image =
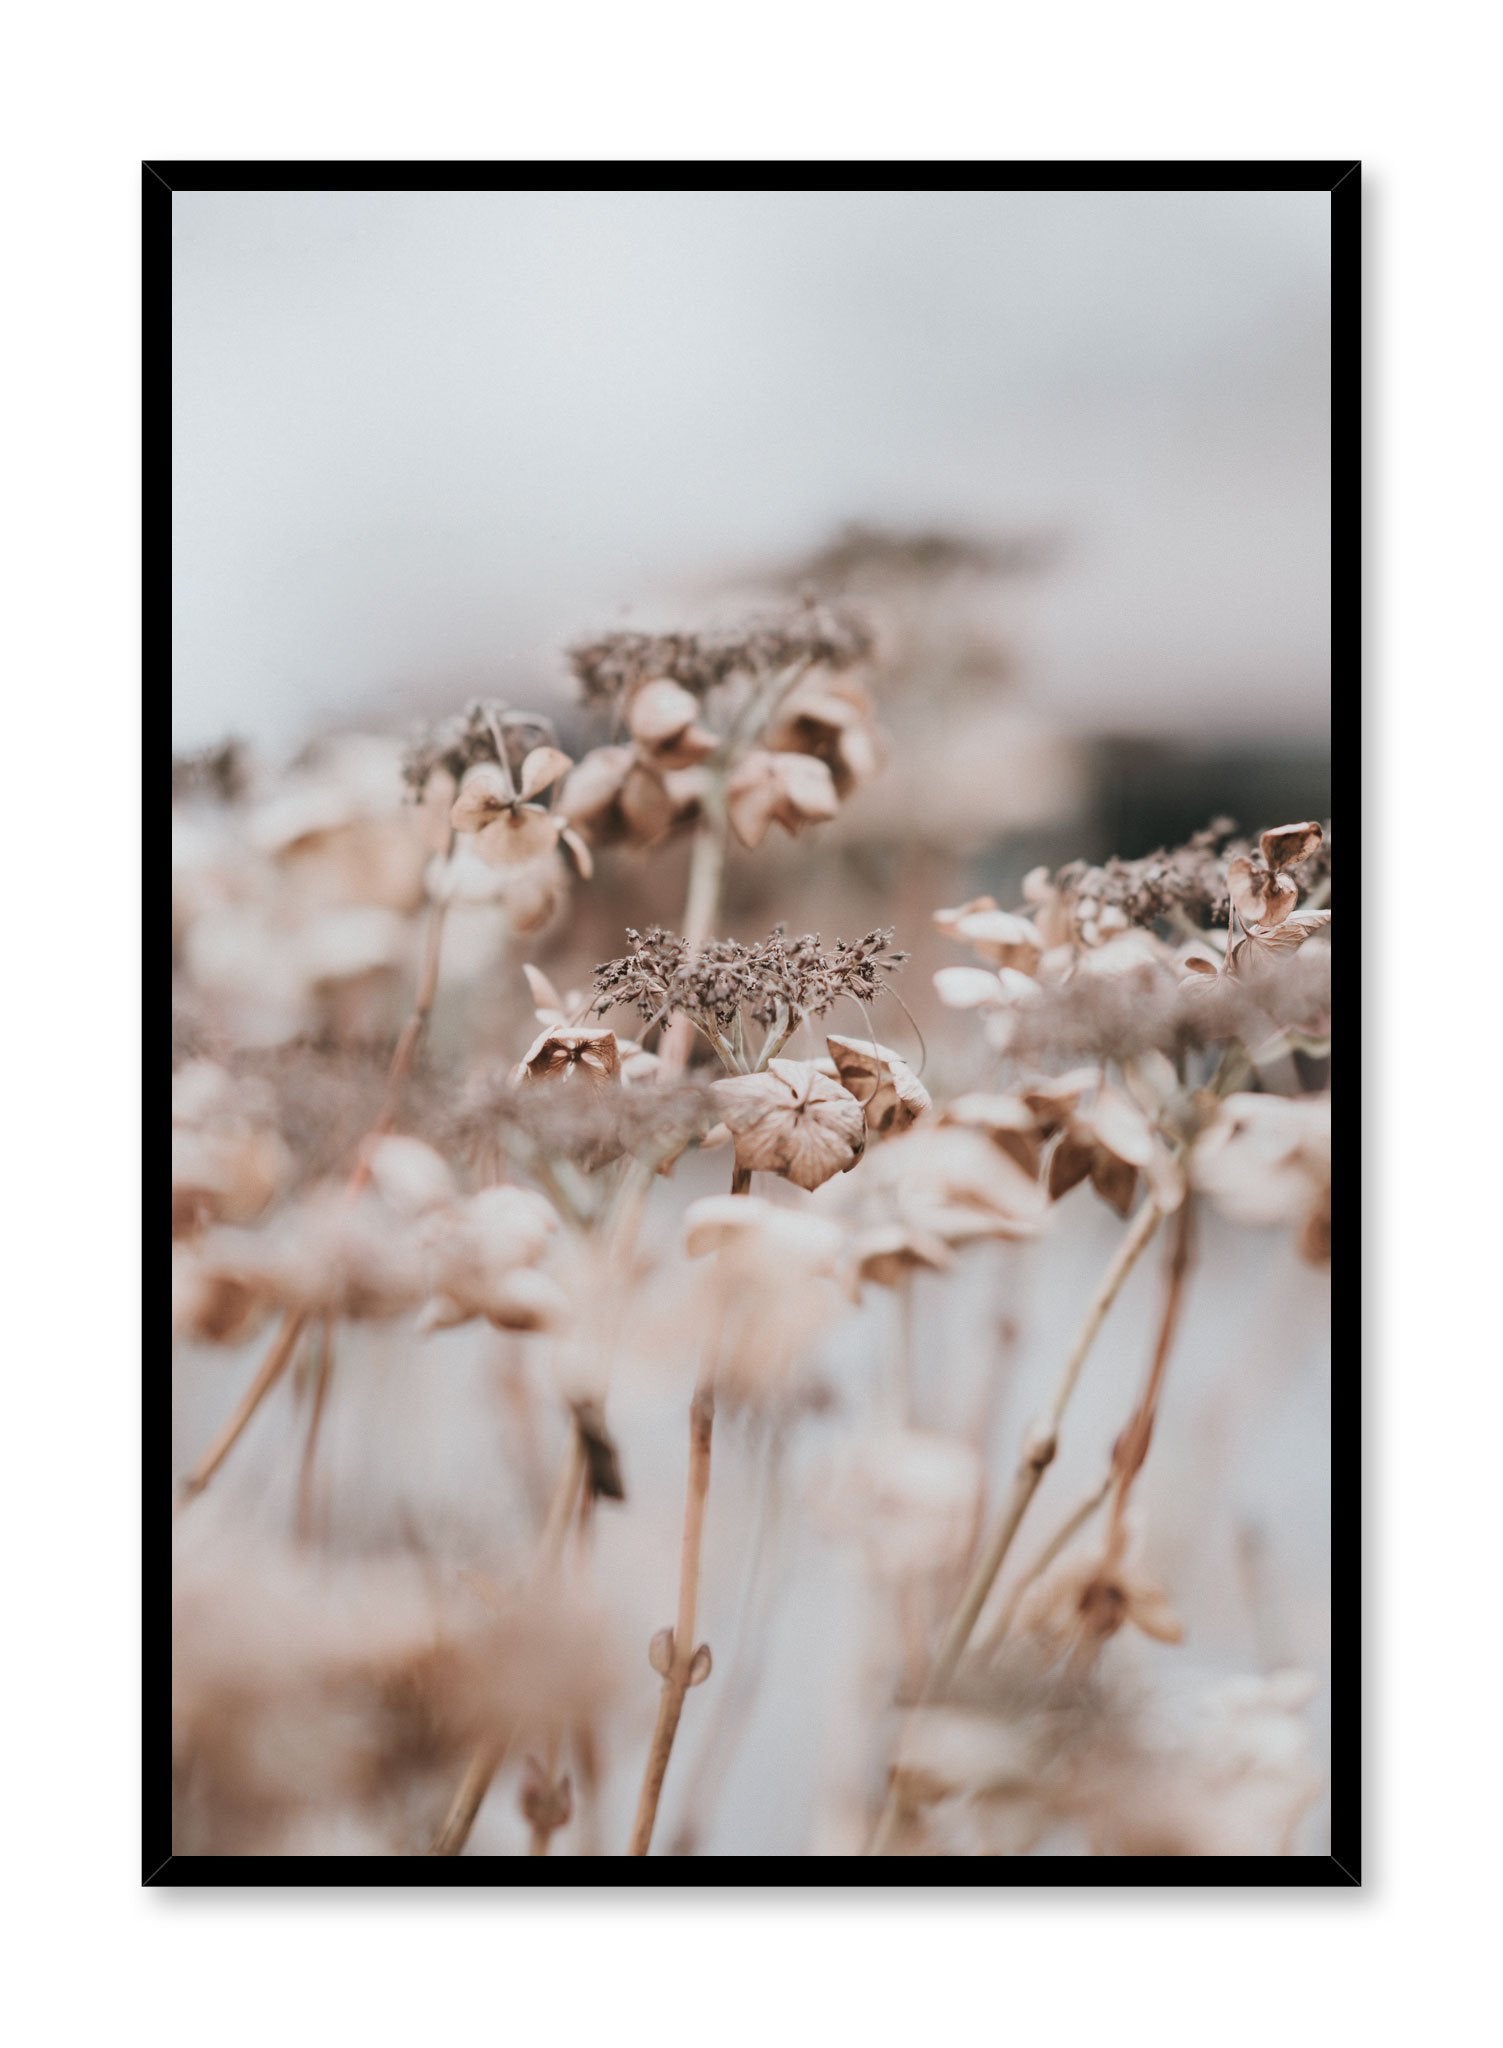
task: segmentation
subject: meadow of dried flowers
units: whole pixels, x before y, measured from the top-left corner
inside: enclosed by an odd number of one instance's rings
[[[881,642],[860,612],[807,600],[738,632],[606,635],[570,657],[597,744],[569,753],[546,717],[478,701],[409,745],[337,736],[270,782],[235,748],[179,764],[174,780],[174,1851],[186,1855],[1216,1856],[1318,1854],[1325,1777],[1310,1674],[1289,1666],[1251,1512],[1221,1598],[1250,1616],[1244,1669],[1175,1671],[1185,1632],[1167,1554],[1195,1570],[1195,1486],[1232,1489],[1260,1395],[1233,1346],[1197,1392],[1217,1441],[1167,1517],[1150,1484],[1192,1300],[1265,1263],[1283,1300],[1330,1264],[1330,829],[1319,821],[1212,825],[1172,851],[1029,873],[1017,900],[931,904],[932,930],[828,932],[818,868],[792,869],[780,922],[751,940],[724,936],[727,870],[882,799]],[[683,870],[675,923],[619,921],[611,957],[583,972],[589,898]],[[1028,1306],[1046,1246],[1066,1241],[1069,1279],[1044,1309]],[[1070,1455],[1088,1372],[1112,1426]],[[922,993],[902,971],[919,937],[948,953]],[[1147,1304],[1141,1352],[1112,1335],[1132,1290]],[[1031,1382],[1019,1369],[1024,1340],[1051,1351]],[[919,1011],[947,1048],[926,1065]]]

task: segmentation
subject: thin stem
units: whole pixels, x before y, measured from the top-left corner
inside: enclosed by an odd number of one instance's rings
[[[691,947],[699,948],[713,935],[719,914],[727,846],[728,821],[719,787],[714,783],[705,800],[693,841],[682,934]]]
[[[708,1729],[695,1756],[681,1806],[681,1818],[668,1850],[674,1856],[691,1856],[707,1821],[712,1788],[723,1777],[752,1707],[762,1675],[760,1649],[772,1600],[769,1564],[777,1546],[772,1539],[780,1511],[783,1444],[781,1434],[774,1431],[764,1453],[751,1530],[747,1543],[745,1572],[732,1631],[733,1655],[717,1694]]]
[[[492,1782],[505,1757],[507,1741],[484,1744],[472,1756],[446,1816],[433,1842],[430,1853],[439,1856],[456,1856],[461,1853]]]
[[[373,1141],[389,1133],[395,1123],[407,1082],[436,997],[448,901],[440,897],[429,903],[423,965],[413,1008],[399,1036],[392,1058],[380,1114],[366,1139],[349,1187],[350,1195],[359,1194],[369,1179]]]
[[[926,1706],[950,1683],[1033,1497],[1057,1451],[1058,1431],[1095,1338],[1131,1270],[1163,1220],[1163,1211],[1150,1199],[1144,1203],[1099,1283],[1062,1370],[1046,1415],[1029,1433],[1010,1493],[992,1537],[972,1571],[917,1700]],[[896,1773],[867,1854],[884,1854],[904,1816],[904,1801],[899,1777]]]
[[[283,1319],[275,1339],[254,1379],[232,1415],[184,1481],[182,1492],[185,1500],[194,1498],[206,1488],[223,1463],[266,1397],[286,1372],[310,1317],[304,1312],[289,1312]]]
[[[1193,1241],[1194,1197],[1187,1194],[1177,1214],[1166,1279],[1164,1303],[1155,1348],[1144,1391],[1137,1407],[1113,1449],[1112,1468],[1115,1487],[1111,1518],[1112,1538],[1121,1534],[1129,1493],[1147,1457],[1151,1445],[1165,1373],[1180,1322]]]
[[[681,1551],[678,1604],[668,1672],[664,1675],[655,1727],[647,1759],[628,1855],[648,1855],[661,1793],[696,1654],[695,1628],[704,1522],[710,1475],[714,1401],[713,1389],[708,1379],[700,1384],[690,1405],[690,1450]]]
[[[746,745],[754,742],[811,663],[801,658],[750,695],[724,737],[714,758],[707,764],[700,816],[693,840],[682,932],[690,947],[697,950],[711,937],[719,920],[730,825],[725,802],[725,783]],[[682,1015],[675,1017],[664,1036],[661,1057],[669,1072],[687,1065],[692,1027]],[[731,1071],[742,1071],[740,1062],[726,1061]]]
[[[982,1641],[982,1654],[993,1655],[1010,1631],[1026,1592],[1057,1560],[1103,1505],[1112,1489],[1113,1475],[1110,1469],[1098,1486],[1074,1511],[1019,1577],[994,1625]]]

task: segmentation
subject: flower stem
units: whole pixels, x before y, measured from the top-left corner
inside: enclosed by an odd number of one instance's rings
[[[194,1498],[206,1488],[241,1436],[265,1398],[286,1372],[310,1317],[304,1312],[289,1312],[284,1318],[274,1341],[254,1379],[233,1414],[184,1481],[182,1491],[185,1500]]]
[[[690,1407],[690,1451],[681,1552],[678,1602],[669,1668],[663,1679],[656,1723],[648,1755],[628,1855],[648,1855],[661,1793],[696,1656],[695,1631],[703,1533],[710,1475],[712,1434],[715,1405],[712,1385],[707,1379],[698,1387]]]
[[[951,1681],[1034,1495],[1057,1452],[1058,1431],[1094,1341],[1123,1284],[1163,1220],[1164,1212],[1151,1200],[1145,1201],[1105,1272],[1087,1308],[1074,1344],[1064,1363],[1049,1408],[1028,1434],[1010,1493],[992,1537],[972,1571],[917,1698],[920,1705],[930,1704]],[[867,1854],[884,1854],[904,1815],[900,1780],[896,1774]]]
[[[982,1647],[986,1655],[994,1654],[1010,1631],[1025,1593],[1053,1564],[1103,1505],[1112,1489],[1113,1475],[1109,1470],[1107,1475],[1086,1499],[1080,1503],[1018,1579],[995,1623],[984,1639]]]
[[[722,780],[712,769],[693,841],[683,921],[683,936],[695,951],[712,936],[719,916],[727,846],[728,821],[723,799]],[[664,1068],[671,1073],[687,1066],[695,1026],[681,1013],[673,1018],[663,1036],[661,1056]]]

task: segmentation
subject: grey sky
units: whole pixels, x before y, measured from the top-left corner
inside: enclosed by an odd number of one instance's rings
[[[1030,688],[1068,720],[1142,730],[1324,731],[1328,620],[1328,202],[1324,194],[548,193],[180,194],[175,197],[175,647],[177,740],[192,745],[233,729],[282,747],[330,715],[404,717],[434,692],[539,683],[563,640],[667,600],[677,584],[819,540],[846,518],[1046,526],[1069,536],[1066,564],[1028,600],[1024,626]]]

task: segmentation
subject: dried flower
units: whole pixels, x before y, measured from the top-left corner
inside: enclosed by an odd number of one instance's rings
[[[263,1211],[291,1177],[293,1164],[288,1149],[275,1128],[275,1101],[269,1088],[253,1079],[238,1082],[222,1067],[200,1059],[183,1066],[173,1078],[172,1189],[174,1234],[197,1229],[210,1222],[246,1223]]]
[[[504,764],[514,787],[527,755],[539,746],[554,747],[554,732],[551,722],[535,713],[517,712],[495,701],[473,700],[463,711],[424,729],[410,743],[403,758],[402,775],[412,796],[421,799],[436,778],[452,793],[476,764]]]
[[[516,784],[497,764],[481,762],[466,771],[450,815],[455,832],[474,835],[477,852],[491,865],[516,868],[545,860],[561,846],[569,851],[580,874],[588,879],[593,867],[589,850],[562,813],[548,810],[532,800],[570,770],[570,760],[556,748],[540,747],[526,755]]]
[[[856,1233],[850,1248],[858,1282],[868,1282],[890,1288],[901,1287],[917,1270],[948,1271],[956,1264],[954,1254],[944,1239],[905,1219],[873,1225]]]
[[[409,1219],[397,1215],[372,1192],[351,1201],[343,1189],[319,1188],[283,1209],[261,1232],[224,1226],[209,1233],[200,1248],[202,1284],[210,1290],[246,1291],[263,1303],[295,1314],[340,1316],[353,1321],[391,1319],[417,1308],[431,1291],[432,1264]]]
[[[837,798],[843,799],[879,773],[885,760],[884,742],[876,724],[871,696],[855,677],[818,673],[807,678],[790,693],[762,737],[770,750],[817,757],[829,771]]]
[[[730,940],[712,940],[697,949],[677,935],[655,926],[644,933],[629,929],[630,953],[595,969],[596,1009],[602,1012],[617,1003],[632,1005],[652,1025],[678,1013],[724,1033],[741,1017],[757,1025],[791,1029],[798,1021],[823,1014],[845,996],[864,1005],[874,1001],[907,956],[891,948],[891,930],[875,930],[856,942],[840,940],[827,949],[814,934],[790,939],[782,926],[753,946]]]
[[[1190,1165],[1194,1184],[1235,1220],[1249,1225],[1299,1224],[1301,1253],[1311,1264],[1324,1265],[1330,1261],[1331,1145],[1330,1095],[1292,1098],[1244,1093],[1228,1095],[1195,1143]]]
[[[1045,1138],[1035,1111],[1018,1094],[977,1092],[958,1097],[947,1104],[942,1113],[942,1122],[981,1131],[1031,1177],[1038,1174]]]
[[[1031,976],[1045,950],[1038,930],[1028,918],[999,910],[994,898],[982,896],[956,908],[937,911],[933,919],[940,932],[971,947],[982,958],[998,968],[1010,968]]]
[[[1058,1199],[1088,1176],[1097,1194],[1122,1217],[1131,1209],[1141,1175],[1146,1179],[1161,1210],[1176,1208],[1183,1195],[1183,1178],[1173,1158],[1142,1111],[1119,1091],[1100,1085],[1099,1074],[1083,1069],[1053,1082],[1038,1082],[1022,1089],[1023,1101],[1035,1114],[1041,1134],[1056,1140],[1049,1159],[1047,1182],[1051,1198]]]
[[[1068,1652],[1072,1667],[1088,1666],[1108,1640],[1127,1624],[1160,1643],[1178,1644],[1184,1633],[1162,1589],[1125,1564],[1126,1534],[1120,1530],[1110,1537],[1103,1555],[1089,1562],[1061,1567],[1026,1595],[1020,1619],[1023,1628],[1049,1645]]]
[[[868,657],[872,643],[868,629],[853,613],[806,604],[775,618],[740,629],[658,634],[623,632],[572,648],[570,663],[587,700],[610,702],[628,698],[645,685],[664,678],[701,697],[739,678],[757,682],[784,670],[821,664],[835,671],[848,668]]]
[[[715,735],[698,725],[699,700],[675,682],[663,679],[646,683],[635,692],[627,711],[627,725],[642,758],[660,769],[684,769],[707,759],[719,745]]]
[[[850,1293],[842,1275],[845,1234],[829,1217],[776,1206],[755,1195],[706,1198],[691,1205],[685,1216],[685,1246],[704,1265],[698,1286],[698,1326],[713,1330],[716,1400],[730,1406],[749,1406],[783,1412],[821,1400],[823,1391],[812,1373],[824,1331],[850,1306]]]
[[[614,1031],[600,1027],[550,1028],[540,1034],[519,1064],[514,1077],[518,1082],[567,1082],[575,1077],[597,1086],[619,1081],[621,1070],[620,1051]]]
[[[1025,1238],[1037,1235],[1047,1222],[1048,1198],[1033,1177],[979,1131],[928,1122],[890,1140],[877,1149],[863,1177],[865,1195],[889,1203],[901,1221],[952,1246],[980,1238]]]
[[[829,768],[816,756],[755,748],[749,751],[725,783],[725,806],[732,827],[741,843],[752,850],[760,845],[774,822],[793,836],[806,824],[827,821],[837,815],[839,804],[835,784]]]
[[[736,1165],[748,1170],[773,1172],[810,1191],[857,1164],[865,1147],[866,1121],[862,1107],[845,1088],[823,1076],[812,1063],[774,1058],[764,1073],[733,1076],[714,1085],[722,1117],[734,1136]]]
[[[868,1129],[883,1134],[905,1130],[932,1108],[931,1098],[910,1067],[896,1053],[878,1043],[831,1035],[825,1040],[842,1085],[863,1105]]]
[[[504,1184],[472,1195],[453,1212],[434,1217],[425,1235],[432,1263],[432,1298],[427,1318],[430,1327],[447,1328],[480,1316],[500,1327],[525,1330],[552,1327],[564,1319],[568,1303],[556,1280],[534,1269],[547,1251],[559,1222],[547,1198],[529,1189]]]
[[[635,746],[605,746],[586,754],[570,773],[558,797],[558,810],[600,845],[623,840],[642,846],[652,845],[699,815],[703,778],[694,767],[671,769],[643,760]]]

